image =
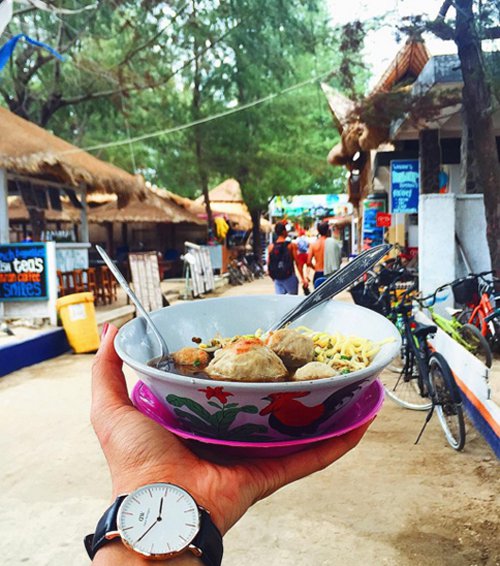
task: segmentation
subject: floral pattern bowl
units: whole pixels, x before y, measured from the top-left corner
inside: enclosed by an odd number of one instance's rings
[[[253,458],[258,457],[278,457],[294,453],[310,447],[315,443],[345,434],[361,426],[374,418],[382,406],[384,399],[384,391],[381,381],[377,379],[364,389],[355,403],[351,403],[348,410],[326,431],[322,434],[314,437],[268,442],[248,442],[204,437],[200,435],[177,428],[170,414],[164,408],[162,404],[142,381],[137,382],[132,392],[131,397],[134,404],[142,413],[154,420],[179,437],[193,442],[193,448],[202,447],[208,447],[213,451],[225,456]]]
[[[362,396],[364,389],[370,385],[398,353],[401,341],[399,333],[394,325],[381,315],[357,305],[332,300],[305,314],[295,325],[305,325],[315,330],[363,337],[376,341],[391,339],[382,346],[369,367],[341,376],[300,382],[256,383],[210,380],[184,376],[152,367],[147,363],[159,356],[158,344],[141,316],[129,322],[121,328],[115,340],[117,353],[126,364],[132,367],[162,405],[169,417],[171,425],[184,432],[215,439],[242,442],[270,442],[322,436],[335,425]],[[302,297],[266,295],[243,297],[227,297],[180,303],[150,313],[172,352],[192,344],[191,338],[197,336],[206,341],[217,335],[228,336],[253,333],[258,328],[267,328],[300,301]]]

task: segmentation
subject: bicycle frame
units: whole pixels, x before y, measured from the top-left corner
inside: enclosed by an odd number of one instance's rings
[[[463,326],[460,322],[454,318],[448,319],[441,315],[436,312],[432,306],[428,306],[426,307],[429,312],[433,321],[440,328],[449,335],[457,342],[469,351],[471,348],[470,344],[465,340],[459,332],[459,329]]]
[[[484,292],[481,296],[479,303],[474,307],[470,316],[468,322],[478,327],[485,338],[487,338],[489,334],[494,335],[495,333],[495,327],[491,316],[496,312],[490,300],[488,293]]]

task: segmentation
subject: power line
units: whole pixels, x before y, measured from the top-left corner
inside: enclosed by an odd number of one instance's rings
[[[136,143],[142,141],[181,131],[225,117],[248,109],[272,100],[276,98],[320,80],[329,75],[333,70],[331,69],[326,72],[271,94],[249,103],[244,104],[207,117],[192,121],[175,127],[164,129],[122,140],[99,144],[83,148],[79,148],[59,153],[59,155],[64,155],[77,153],[83,151],[92,151]]]

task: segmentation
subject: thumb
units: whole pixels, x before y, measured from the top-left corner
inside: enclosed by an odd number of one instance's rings
[[[91,411],[93,416],[97,416],[103,413],[106,414],[110,409],[131,404],[128,394],[125,378],[122,369],[122,362],[116,353],[114,346],[114,339],[119,329],[111,325],[105,325],[101,339],[101,345],[95,358],[92,370],[92,407]]]

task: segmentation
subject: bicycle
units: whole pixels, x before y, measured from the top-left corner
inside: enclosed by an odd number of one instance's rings
[[[500,279],[496,278],[493,271],[487,271],[477,274],[471,274],[464,278],[458,280],[452,285],[455,301],[460,304],[464,304],[465,308],[457,317],[460,322],[464,323],[468,323],[476,327],[491,346],[491,349],[498,350],[500,347],[500,309],[496,306],[495,285],[499,283]],[[493,276],[488,280],[487,276]]]
[[[425,298],[429,301],[425,306],[429,313],[434,323],[468,351],[483,362],[489,369],[492,364],[492,353],[487,341],[478,329],[470,323],[462,323],[455,315],[449,319],[441,315],[435,311],[434,306],[437,300],[437,294],[451,285],[452,287],[453,283],[444,285],[436,289],[434,293]]]
[[[408,301],[408,295],[416,288],[413,284],[403,295],[400,301],[394,308],[395,312],[401,316],[404,336],[404,367],[396,378],[389,372],[385,372],[382,377],[387,396],[400,406],[410,409],[428,411],[424,424],[415,442],[418,443],[435,410],[448,443],[456,451],[462,450],[465,444],[465,425],[461,397],[450,368],[444,357],[439,353],[432,350],[427,339],[438,330],[436,325],[424,325],[414,320],[413,312],[413,301]]]

